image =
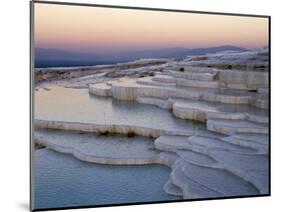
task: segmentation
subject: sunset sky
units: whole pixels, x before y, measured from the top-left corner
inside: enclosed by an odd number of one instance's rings
[[[109,8],[103,8],[79,6],[61,5],[56,5],[37,3],[35,5],[35,46],[42,48],[52,48],[78,52],[107,52],[164,48],[177,47],[192,48],[218,46],[221,45],[232,45],[250,48],[263,47],[268,45],[268,18],[244,17],[185,13],[165,12],[141,10],[133,10]]]

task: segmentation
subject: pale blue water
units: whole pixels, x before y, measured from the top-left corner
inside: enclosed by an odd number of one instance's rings
[[[113,99],[110,97],[100,97],[88,94],[88,89],[75,89],[59,87],[51,87],[51,90],[47,91],[42,88],[35,92],[35,118],[39,119],[57,121],[65,121],[104,124],[113,124],[130,125],[155,128],[170,130],[182,130],[193,131],[205,129],[205,125],[196,123],[196,124],[189,120],[184,120],[174,117],[171,111],[159,108],[155,106],[142,104],[131,101],[122,101]]]
[[[35,151],[35,208],[67,207],[76,206],[97,205],[144,202],[174,200],[180,198],[165,193],[163,187],[168,180],[170,172],[168,167],[160,165],[130,166],[116,166],[92,164],[80,161],[71,156],[55,152],[50,150],[43,149]],[[67,88],[51,87],[50,92],[43,89],[35,92],[35,118],[39,119],[63,121],[73,121],[90,123],[111,124],[119,124],[132,125],[165,129],[187,130],[192,131],[201,130],[205,128],[204,124],[195,124],[190,121],[182,120],[174,117],[171,112],[154,106],[141,104],[135,102],[121,101],[108,98],[93,96],[89,94],[87,89],[73,89]]]
[[[66,207],[77,206],[98,205],[142,202],[159,201],[176,200],[181,198],[175,196],[166,194],[163,189],[164,184],[166,183],[169,177],[170,171],[168,167],[161,165],[129,166],[121,166],[101,165],[82,162],[69,155],[59,153],[46,149],[35,150],[35,209],[43,208]]]
[[[50,143],[60,146],[77,149],[75,150],[88,156],[93,155],[96,157],[117,158],[126,158],[135,159],[150,158],[157,157],[160,152],[154,148],[154,140],[147,137],[137,136],[127,137],[129,136],[119,135],[117,134],[113,136],[112,135],[100,136],[93,133],[78,133],[74,131],[52,130],[40,129],[36,129],[36,135],[42,137]]]

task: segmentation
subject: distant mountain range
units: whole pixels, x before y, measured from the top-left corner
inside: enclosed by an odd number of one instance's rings
[[[113,54],[113,53],[104,54],[94,53],[78,53],[55,49],[35,48],[35,67],[44,67],[67,66],[83,66],[92,65],[107,64],[111,64],[119,62],[125,62],[138,59],[145,58],[171,58],[187,56],[194,55],[202,55],[211,53],[215,53],[223,51],[244,51],[247,49],[229,45],[222,46],[213,47],[205,48],[196,48],[192,49],[184,48],[171,48],[146,50],[134,51],[122,52]]]

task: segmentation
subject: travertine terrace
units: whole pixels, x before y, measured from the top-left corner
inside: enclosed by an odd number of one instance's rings
[[[170,179],[163,187],[166,192],[173,195],[181,196],[186,199],[267,194],[269,186],[269,87],[268,54],[267,48],[253,51],[237,52],[224,52],[210,55],[160,60],[141,60],[126,64],[121,64],[81,70],[63,70],[63,74],[59,74],[60,70],[40,70],[36,75],[36,88],[47,88],[51,85],[55,85],[73,88],[87,88],[90,95],[103,96],[124,101],[135,101],[141,104],[149,104],[170,111],[176,118],[205,123],[205,129],[200,131],[167,130],[156,128],[114,124],[108,123],[103,125],[90,123],[43,120],[35,120],[35,142],[41,146],[45,146],[56,151],[71,154],[79,160],[95,163],[121,165],[163,164],[171,168]],[[150,142],[144,142],[138,155],[120,151],[117,155],[110,151],[98,151],[80,132],[92,134],[94,140],[99,143],[97,134],[114,136],[127,135],[128,139],[137,136],[150,138]],[[52,133],[61,133],[61,137],[54,139]],[[62,139],[66,136],[73,139]],[[136,148],[133,144],[130,148]],[[62,131],[56,132],[57,128]]]

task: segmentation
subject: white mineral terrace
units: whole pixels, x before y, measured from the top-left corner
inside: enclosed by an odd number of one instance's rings
[[[130,127],[122,125],[106,126],[95,124],[76,123],[36,120],[35,125],[36,129],[35,138],[36,143],[59,152],[71,154],[79,160],[95,163],[117,165],[131,165],[162,164],[171,168],[171,174],[169,182],[164,186],[164,190],[168,193],[175,195],[182,195],[185,199],[227,196],[262,194],[268,193],[268,138],[265,134],[255,133],[235,133],[229,136],[216,136],[212,137],[196,135],[199,133],[173,131],[169,131],[132,126]],[[138,137],[139,135],[149,137],[148,140],[143,137]],[[122,137],[120,138],[120,134],[128,135]]]
[[[171,168],[170,180],[163,186],[164,191],[170,194],[180,196],[186,199],[264,194],[268,194],[269,182],[269,111],[269,92],[268,85],[269,77],[267,71],[242,70],[225,70],[213,68],[187,66],[187,64],[208,65],[208,61],[195,60],[192,56],[180,62],[174,61],[156,66],[124,70],[127,77],[105,78],[98,80],[85,77],[84,85],[81,78],[77,87],[83,87],[88,86],[88,91],[91,95],[100,96],[126,101],[135,101],[139,103],[151,105],[170,111],[178,121],[182,119],[200,121],[203,128],[198,130],[169,128],[163,129],[154,125],[146,126],[133,124],[103,123],[58,120],[47,120],[43,118],[35,120],[35,142],[40,145],[45,146],[56,151],[70,154],[80,160],[95,163],[121,165],[163,164]],[[215,54],[209,62],[215,66],[224,65],[229,61],[238,61],[230,65],[239,65],[242,60],[234,60],[238,53],[232,53],[227,57],[221,54]],[[254,53],[246,52],[242,54],[250,61]],[[156,69],[155,73],[143,75],[139,74]],[[112,72],[110,76],[119,76],[122,70],[117,73]],[[223,63],[218,64],[218,58],[223,58]],[[256,64],[251,64],[245,67],[252,67]]]
[[[250,105],[262,109],[268,109],[268,94],[265,89],[268,85],[268,73],[262,72],[251,72],[227,70],[216,70],[204,67],[206,73],[199,72],[199,73],[194,72],[193,68],[189,72],[189,67],[185,67],[183,72],[180,71],[164,70],[163,74],[152,77],[146,77],[135,79],[125,77],[114,81],[93,84],[89,85],[89,91],[91,94],[103,96],[111,96],[116,99],[137,101],[142,98],[149,97],[153,101],[151,98],[160,98],[167,101],[170,98],[180,98],[184,100],[190,100],[205,101],[208,109],[207,103],[242,104]],[[202,102],[199,108],[204,107]],[[148,98],[146,103],[150,103]],[[219,110],[214,112],[220,112]]]

